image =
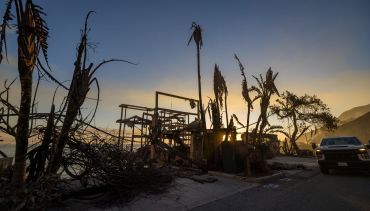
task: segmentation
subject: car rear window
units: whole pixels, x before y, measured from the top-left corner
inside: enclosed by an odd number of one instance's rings
[[[323,139],[320,145],[321,146],[339,145],[361,145],[361,142],[355,137],[339,137],[337,138],[327,138]]]

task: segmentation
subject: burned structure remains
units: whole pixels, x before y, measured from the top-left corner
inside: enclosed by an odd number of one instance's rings
[[[118,139],[121,147],[125,147],[132,151],[136,149],[141,150],[147,149],[151,159],[162,156],[162,160],[170,157],[173,152],[177,152],[176,156],[180,156],[183,158],[195,158],[197,154],[194,143],[200,134],[199,118],[200,114],[199,109],[199,104],[198,100],[186,97],[157,91],[155,94],[155,108],[125,104],[119,105],[121,112],[120,118],[115,122],[119,124]],[[160,97],[173,98],[186,101],[185,103],[194,111],[190,112],[182,110],[177,110],[170,108],[160,107]]]

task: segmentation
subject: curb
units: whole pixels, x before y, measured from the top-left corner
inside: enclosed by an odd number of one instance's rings
[[[299,160],[299,158],[291,157],[286,157],[286,159],[283,158],[285,157],[275,157],[277,158],[265,160],[266,161],[268,165],[272,165],[275,163],[283,165],[300,166],[302,166],[308,169],[318,167],[318,164],[316,159],[311,159],[311,161],[310,162],[303,160]]]
[[[263,176],[264,177],[251,178],[240,176],[235,175],[221,172],[213,171],[208,171],[209,176],[210,175],[219,176],[232,179],[236,179],[241,181],[255,183],[260,183],[277,178],[283,177],[284,176],[283,172],[281,172],[279,171],[271,175]]]
[[[224,173],[225,172],[213,171],[208,171],[208,174],[211,176],[218,176],[230,179],[234,179],[242,181],[246,181],[246,177],[236,175],[232,174]]]
[[[282,172],[278,171],[280,172],[274,173],[274,174],[262,177],[254,178],[246,178],[246,181],[251,182],[261,183],[265,182],[269,180],[272,180],[283,177],[284,176],[283,172]]]

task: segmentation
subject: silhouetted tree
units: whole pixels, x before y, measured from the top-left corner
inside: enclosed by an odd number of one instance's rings
[[[209,116],[212,123],[213,131],[216,132],[220,130],[222,126],[222,120],[220,110],[216,101],[217,100],[214,100],[210,99],[208,105]]]
[[[191,36],[188,42],[188,46],[193,39],[196,45],[197,57],[197,66],[198,84],[199,104],[199,111],[201,115],[201,120],[203,135],[203,142],[202,146],[204,146],[204,142],[206,139],[207,132],[206,125],[205,117],[205,113],[203,109],[202,97],[201,84],[200,64],[200,50],[203,44],[202,35],[202,29],[199,25],[194,22],[193,21],[191,28],[193,31]]]
[[[330,109],[324,104],[322,100],[318,98],[315,95],[311,96],[306,94],[303,96],[298,96],[292,92],[286,91],[281,95],[281,99],[276,100],[277,104],[270,106],[272,113],[277,115],[280,120],[288,119],[292,123],[293,130],[291,133],[285,130],[274,130],[283,134],[288,138],[296,153],[300,154],[299,148],[296,142],[299,138],[311,129],[315,128],[324,127],[329,130],[333,130],[337,128],[338,119],[330,113]]]
[[[1,50],[0,63],[7,52],[6,43],[6,29],[10,27],[10,22],[15,17],[18,37],[18,69],[21,88],[21,95],[17,128],[15,137],[16,141],[15,160],[12,179],[11,183],[16,192],[22,192],[25,184],[26,156],[28,146],[29,126],[29,117],[31,108],[32,90],[32,76],[34,68],[38,65],[42,65],[39,62],[39,56],[41,51],[45,60],[47,63],[47,50],[48,46],[47,41],[48,33],[48,29],[44,20],[41,16],[46,15],[38,5],[33,4],[32,0],[27,0],[24,6],[22,0],[8,0],[6,4],[6,8],[1,27],[0,42],[0,52]],[[15,4],[15,16],[12,13],[12,5]]]
[[[258,94],[260,101],[260,114],[257,121],[255,129],[254,128],[252,137],[254,141],[258,141],[260,142],[262,138],[262,136],[267,125],[269,125],[268,120],[268,113],[267,113],[270,103],[271,96],[276,93],[279,97],[280,96],[278,91],[275,85],[275,80],[278,74],[279,73],[274,74],[270,67],[266,73],[266,75],[265,80],[260,73],[259,78],[253,76],[257,82],[258,83],[258,87],[253,87],[252,89],[256,91]],[[258,137],[257,135],[258,132]]]
[[[93,77],[95,72],[103,65],[110,62],[117,61],[134,64],[125,60],[117,59],[112,59],[103,61],[94,67],[93,63],[86,64],[87,57],[88,39],[88,31],[87,24],[89,16],[94,12],[90,11],[87,15],[85,21],[84,29],[81,38],[77,51],[77,57],[75,63],[74,71],[67,98],[67,102],[66,112],[62,127],[60,132],[54,144],[53,154],[51,160],[48,165],[47,172],[49,174],[55,174],[58,170],[61,164],[62,154],[68,138],[70,134],[74,132],[72,128],[73,123],[80,112],[80,109],[86,98],[86,96],[90,89],[91,84],[96,82],[98,89],[99,94],[99,87],[96,77]],[[95,115],[96,110],[97,106],[96,107],[93,116]],[[98,94],[98,98],[97,102],[99,102],[99,96]]]
[[[247,79],[245,73],[245,69],[243,65],[240,60],[236,54],[234,54],[234,57],[238,63],[241,74],[243,78],[242,83],[242,94],[243,98],[247,104],[247,124],[245,125],[246,131],[245,143],[248,143],[249,135],[248,137],[250,122],[250,115],[251,111],[253,108],[253,103],[262,96],[258,95],[254,96],[256,97],[251,98],[250,92],[260,92],[254,86],[248,87]]]
[[[220,70],[217,64],[216,63],[214,70],[214,78],[213,83],[214,81],[214,91],[216,104],[220,114],[222,113],[223,106],[224,108],[225,106],[226,124],[226,132],[224,141],[228,141],[229,135],[231,131],[232,127],[228,127],[231,123],[231,121],[229,122],[228,116],[227,101],[228,91],[225,79],[222,75]],[[222,120],[222,116],[221,114],[221,119]],[[221,120],[221,125],[222,123],[223,122]]]
[[[241,72],[242,78],[243,76],[242,85],[242,94],[243,98],[247,104],[247,122],[245,126],[245,136],[244,143],[246,144],[247,148],[247,154],[245,160],[245,171],[247,176],[250,176],[251,174],[249,148],[248,150],[249,136],[250,116],[251,111],[253,108],[253,104],[259,97],[260,99],[260,95],[257,95],[254,97],[252,99],[250,93],[258,90],[253,86],[250,88],[248,88],[247,78],[246,78],[244,65],[242,64],[240,60],[236,54],[234,54],[234,57],[238,63],[239,68]],[[242,125],[239,121],[235,114],[233,115],[237,122]]]
[[[228,91],[225,79],[224,78],[222,75],[218,65],[216,64],[214,68],[214,77],[213,81],[214,87],[215,100],[216,100],[218,108],[220,109],[220,112],[223,108],[223,105],[225,105],[226,124],[228,124],[228,116],[227,101]],[[224,100],[224,104],[223,102]]]

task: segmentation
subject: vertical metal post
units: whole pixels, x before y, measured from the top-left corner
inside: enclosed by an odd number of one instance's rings
[[[132,153],[133,149],[134,138],[135,132],[134,131],[136,122],[136,120],[135,122],[136,118],[134,118],[133,127],[132,125],[132,130],[131,145],[130,150]]]
[[[140,147],[143,147],[143,138],[144,132],[143,134],[144,120],[144,112],[142,113],[141,128],[141,132],[140,130],[141,134],[140,138],[141,140],[140,139],[141,143],[140,141]]]
[[[172,138],[170,143],[171,145],[170,144],[170,148],[171,146],[173,141],[173,147],[175,147],[176,145],[174,138],[173,134],[174,136],[174,133],[172,121],[172,117],[170,120],[170,126],[169,127],[172,134]]]
[[[122,138],[122,145],[121,146],[123,150],[123,143],[125,139],[125,132],[126,122],[124,121],[123,125]],[[126,119],[127,107],[123,108],[125,109],[124,115],[124,119],[125,121]]]
[[[118,140],[118,144],[121,149],[122,144],[121,141],[122,143],[121,136],[122,125],[123,111],[123,107],[121,107],[121,112],[119,125]]]
[[[162,126],[161,130],[162,128],[165,129],[166,125],[165,117],[166,115],[164,110],[161,114],[161,119],[162,121],[161,128]],[[161,142],[164,142],[164,139],[162,135],[161,138]]]
[[[191,115],[187,114],[187,125],[189,128],[190,123],[190,116]],[[190,139],[189,134],[191,134],[191,132],[189,132],[189,129],[188,127],[187,133],[188,144],[190,144]]]

